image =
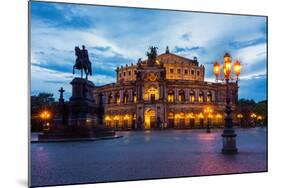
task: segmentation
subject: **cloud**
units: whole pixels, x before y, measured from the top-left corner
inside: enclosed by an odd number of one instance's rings
[[[185,52],[200,51],[198,50],[203,51],[205,50],[203,48],[198,46],[190,47],[191,48],[187,47],[180,47],[176,46],[172,51],[172,52],[177,53]]]
[[[239,58],[242,62],[248,65],[253,65],[257,63],[263,59],[265,64],[267,62],[265,61],[267,57],[266,48],[266,43],[262,43],[260,44],[248,46],[244,48],[240,49],[234,53],[235,56]]]
[[[233,47],[231,48],[238,49],[248,47],[257,45],[263,43],[261,44],[265,44],[266,40],[264,37],[259,38],[253,39],[241,41],[234,41],[230,42],[230,44],[229,45]]]
[[[181,38],[186,41],[189,41],[191,37],[191,33],[185,33],[183,34],[182,34]]]
[[[167,44],[172,52],[192,59],[196,55],[200,64],[204,64],[206,69],[206,80],[213,77],[212,68],[212,62],[217,60],[222,62],[224,53],[229,51],[234,59],[238,58],[242,63],[241,82],[250,78],[257,78],[262,77],[263,71],[266,70],[266,61],[267,57],[266,48],[266,17],[238,16],[218,14],[172,11],[140,9],[108,7],[104,6],[95,6],[37,2],[31,2],[31,57],[32,67],[42,70],[51,71],[64,75],[63,78],[69,81],[72,77],[72,67],[75,61],[74,47],[84,44],[89,51],[89,55],[92,62],[94,73],[93,80],[98,84],[113,82],[115,81],[115,73],[114,69],[118,66],[127,64],[136,63],[138,58],[146,58],[145,54],[149,46],[153,45],[159,47],[158,54],[164,53]],[[47,85],[34,85],[33,90],[45,89],[51,82],[41,82],[42,78],[46,81],[44,77],[36,78],[38,83],[46,83]],[[48,72],[49,80],[59,79],[56,77],[51,77],[52,73]],[[258,82],[258,78],[253,80]]]
[[[30,92],[34,95],[35,95],[41,92],[53,93],[56,98],[60,97],[59,96],[59,92],[58,91],[60,87],[62,87],[67,91],[65,92],[71,93],[72,89],[70,83],[75,76],[71,73],[61,72],[37,66],[31,65],[31,85],[32,91]],[[115,82],[115,76],[112,76],[97,74],[93,77],[90,77],[89,80],[95,83],[97,86]],[[71,96],[69,95],[68,94],[67,99]]]

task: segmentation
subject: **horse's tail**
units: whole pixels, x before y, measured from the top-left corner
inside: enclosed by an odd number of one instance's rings
[[[92,65],[90,61],[89,60],[88,70],[89,68],[89,73],[92,77]]]

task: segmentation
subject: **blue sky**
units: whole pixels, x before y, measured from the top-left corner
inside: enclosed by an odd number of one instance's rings
[[[198,13],[143,9],[117,8],[111,7],[67,4],[37,2],[31,2],[31,93],[48,92],[53,93],[57,99],[59,94],[58,89],[63,86],[66,91],[66,99],[71,95],[71,88],[70,81],[75,77],[72,73],[72,67],[75,61],[74,47],[84,44],[88,50],[93,67],[94,76],[89,79],[98,85],[115,82],[115,73],[114,69],[118,66],[137,62],[138,58],[146,58],[145,54],[149,46],[157,46],[159,54],[163,53],[167,45],[173,53],[190,58],[197,57],[199,62],[205,65],[206,69],[205,81],[214,81],[212,62],[217,60],[222,61],[225,52],[230,52],[234,60],[238,59],[243,63],[240,82],[239,98],[246,98],[258,101],[266,99],[266,81],[267,77],[266,64],[267,55],[266,51],[267,33],[266,17],[241,16],[233,15]]]

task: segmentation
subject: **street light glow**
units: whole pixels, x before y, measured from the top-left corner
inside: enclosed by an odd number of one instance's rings
[[[240,119],[244,117],[243,116],[242,114],[238,114],[237,117],[238,118]]]
[[[234,72],[238,78],[239,74],[240,76],[241,66],[241,65],[239,61],[237,59],[234,64]]]
[[[41,118],[44,119],[49,119],[50,117],[50,112],[46,111],[43,111],[40,115]]]
[[[254,113],[252,113],[251,115],[251,119],[252,117],[253,119],[257,117],[258,116]]]
[[[220,64],[217,62],[215,62],[214,65],[214,73],[216,77],[217,80],[220,74]]]
[[[224,57],[224,63],[223,67],[224,71],[224,76],[227,78],[229,78],[231,71],[231,58],[229,54],[227,52]]]

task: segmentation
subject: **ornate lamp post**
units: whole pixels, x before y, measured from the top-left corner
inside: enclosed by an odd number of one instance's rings
[[[47,111],[43,111],[40,115],[41,119],[43,119],[43,130],[49,130],[49,123],[47,123],[47,121],[50,117],[50,113]]]
[[[238,114],[237,115],[238,120],[239,118],[240,128],[242,125],[243,114],[240,113]]]
[[[225,121],[225,125],[222,136],[223,138],[223,144],[222,153],[225,154],[236,154],[238,151],[236,147],[236,136],[235,132],[233,128],[233,124],[231,114],[232,111],[230,101],[229,86],[230,80],[235,80],[237,84],[238,80],[238,76],[240,75],[241,65],[240,67],[240,62],[236,60],[233,66],[233,70],[236,76],[236,79],[231,76],[232,72],[231,68],[232,68],[231,56],[227,53],[224,55],[223,72],[224,74],[222,78],[219,78],[220,72],[220,63],[216,62],[214,64],[214,73],[216,77],[216,80],[221,80],[226,82],[226,99],[225,114],[226,112]]]
[[[256,126],[256,119],[257,115],[254,113],[252,113],[250,117],[252,118],[253,126]]]
[[[257,115],[257,120],[260,127],[262,124],[262,120],[263,118],[260,114],[258,117]]]

